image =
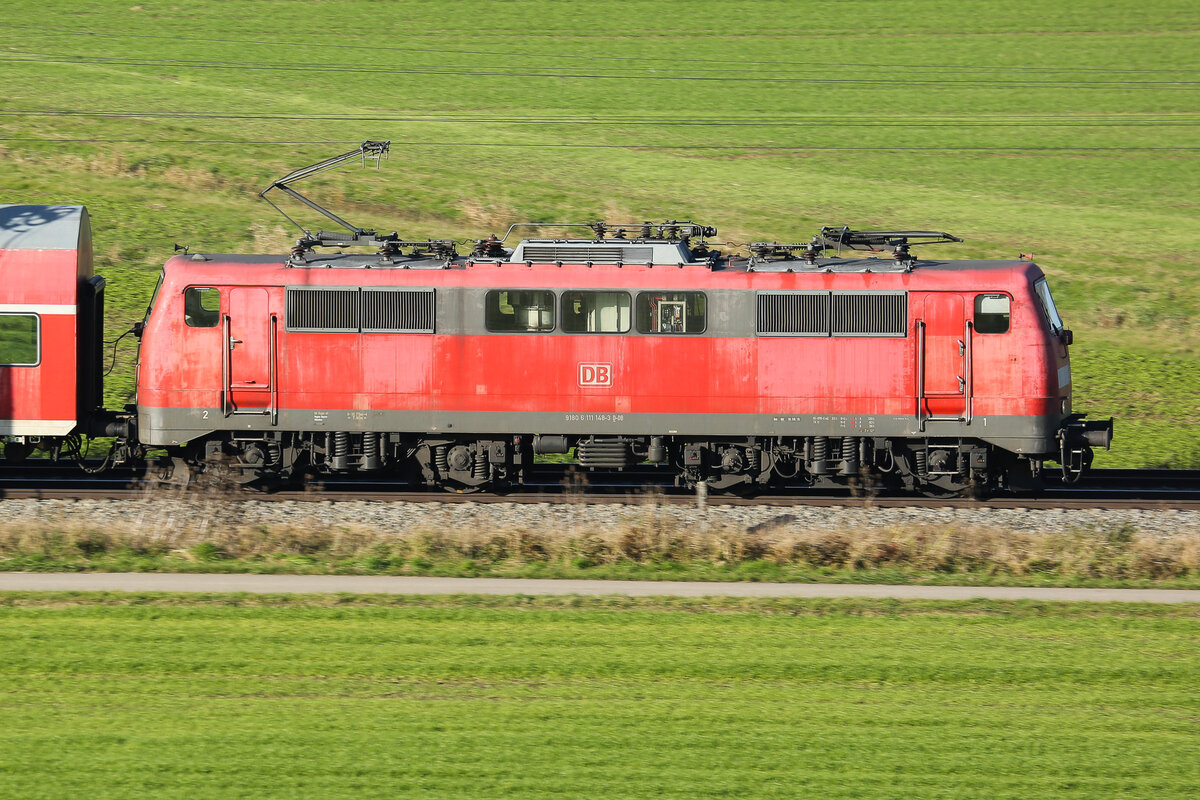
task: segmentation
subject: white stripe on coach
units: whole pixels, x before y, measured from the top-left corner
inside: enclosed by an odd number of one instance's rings
[[[64,436],[70,433],[76,426],[76,420],[10,420],[0,419],[0,435],[13,436]]]
[[[45,315],[77,314],[77,306],[69,304],[0,304],[0,313],[21,313]]]

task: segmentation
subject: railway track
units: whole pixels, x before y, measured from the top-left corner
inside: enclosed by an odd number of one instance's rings
[[[650,471],[619,476],[580,473],[559,465],[546,465],[538,469],[533,484],[505,494],[431,492],[427,488],[400,481],[326,479],[313,481],[300,490],[267,492],[236,488],[193,487],[186,491],[223,491],[232,500],[311,502],[364,501],[403,502],[546,503],[634,503],[797,506],[916,507],[976,508],[1153,509],[1200,510],[1200,470],[1093,470],[1081,484],[1065,484],[1053,481],[1041,493],[1024,495],[1001,495],[983,500],[967,498],[936,498],[829,490],[784,494],[765,493],[750,497],[699,494],[662,485],[661,475]],[[115,470],[99,475],[86,475],[74,467],[47,462],[0,468],[0,499],[143,499],[157,492],[181,492],[181,487],[162,483],[145,470]]]

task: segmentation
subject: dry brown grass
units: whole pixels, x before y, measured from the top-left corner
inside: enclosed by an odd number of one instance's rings
[[[204,561],[234,559],[277,561],[298,558],[315,563],[365,559],[384,567],[410,564],[428,567],[436,564],[519,565],[539,562],[571,568],[626,564],[731,566],[753,562],[785,568],[867,571],[892,568],[911,573],[961,573],[1020,576],[1034,574],[1087,579],[1166,579],[1200,575],[1200,534],[1189,532],[1167,537],[1143,535],[1130,526],[1084,527],[1040,535],[991,527],[912,525],[887,528],[809,528],[787,516],[748,529],[727,524],[688,525],[653,501],[624,509],[615,522],[598,522],[582,504],[569,509],[565,520],[529,525],[483,522],[473,527],[449,527],[417,522],[393,529],[374,528],[348,521],[337,524],[247,524],[240,504],[227,502],[220,492],[167,495],[161,490],[141,503],[129,503],[125,515],[101,525],[41,518],[0,523],[0,560],[32,556],[55,560],[93,560],[122,553]]]
[[[519,215],[515,210],[502,204],[471,198],[464,198],[455,203],[467,223],[481,231],[491,231],[501,235],[510,223],[517,220]]]
[[[281,224],[273,224],[269,225],[260,221],[252,224],[250,228],[251,242],[247,251],[254,254],[272,254],[279,253],[286,248],[289,238],[296,238],[297,234],[290,232]]]

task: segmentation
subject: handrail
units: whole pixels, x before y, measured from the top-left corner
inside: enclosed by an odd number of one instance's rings
[[[919,319],[916,323],[917,337],[917,409],[918,431],[923,432],[925,427],[924,413],[925,391],[925,333],[926,323]]]
[[[965,363],[964,368],[965,374],[964,397],[964,423],[969,425],[972,419],[973,377],[973,320],[967,320],[965,324]]]
[[[269,360],[270,406],[272,425],[278,425],[278,414],[279,410],[277,376],[278,371],[277,366],[277,326],[278,318],[276,314],[270,314]]]
[[[230,395],[231,367],[230,363],[231,335],[230,317],[226,314],[222,316],[222,374],[221,407],[222,414],[226,417],[230,416],[230,408],[232,401]]]

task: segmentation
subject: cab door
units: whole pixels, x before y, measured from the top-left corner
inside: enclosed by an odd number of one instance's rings
[[[923,419],[966,419],[970,386],[970,346],[965,305],[962,296],[952,293],[931,293],[925,297],[921,314],[917,321],[920,370],[919,381],[919,412]]]
[[[275,367],[277,323],[269,309],[269,295],[264,287],[233,287],[229,293],[229,311],[225,318],[225,343],[226,413],[272,413],[275,407],[276,385],[276,371]]]

